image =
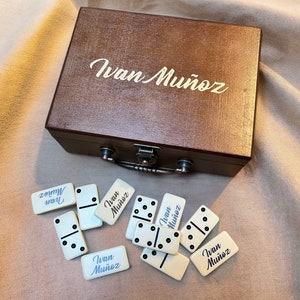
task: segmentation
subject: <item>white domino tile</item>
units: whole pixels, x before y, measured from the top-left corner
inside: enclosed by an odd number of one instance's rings
[[[180,239],[180,232],[177,230],[145,222],[139,222],[137,225],[134,236],[132,240],[132,243],[139,246],[145,247],[163,252],[172,254],[176,254],[178,251]]]
[[[94,214],[101,219],[101,220],[110,225],[114,225],[120,216],[126,206],[136,190],[133,187],[121,179],[117,179],[113,184],[100,202]]]
[[[77,204],[77,212],[80,226],[81,230],[85,230],[95,228],[102,227],[102,220],[95,215],[95,211],[100,203],[99,198],[98,189],[96,184],[90,184],[88,185],[80,186],[75,189],[76,200]]]
[[[139,221],[143,221],[147,222],[152,223],[154,219],[158,201],[154,199],[140,195],[139,194],[136,198],[131,214],[125,235],[127,239],[132,240],[136,227],[136,226]]]
[[[54,220],[54,224],[59,241],[65,257],[68,261],[69,260],[87,253],[88,249],[83,235],[78,222],[77,217],[74,211],[70,211],[68,212],[56,217]]]
[[[36,192],[31,195],[32,205],[33,210],[34,214],[40,214],[51,211],[70,206],[75,204],[76,200],[74,191],[74,187],[72,183],[67,183],[65,184],[49,188]]]
[[[191,255],[190,259],[202,276],[206,276],[219,267],[225,262],[238,252],[240,250],[236,244],[225,230],[218,235]]]
[[[168,227],[174,229],[178,229],[183,212],[185,206],[186,200],[183,198],[169,193],[165,193],[163,198],[156,218],[156,222],[155,223],[161,226]]]
[[[177,280],[181,280],[186,270],[189,263],[189,258],[183,255],[178,252],[175,254],[170,254],[148,248],[144,248],[144,249],[141,255],[141,260],[155,268],[160,271]],[[186,201],[184,198],[169,193],[165,193],[156,218],[155,224],[158,225],[178,230],[182,216]]]
[[[153,222],[158,204],[157,200],[140,195],[136,196],[126,232],[126,238],[131,239],[133,244],[144,247],[140,259],[163,273],[179,281],[183,278],[188,266],[191,261],[202,276],[206,276],[219,267],[238,252],[239,248],[226,231],[222,232],[197,250],[197,249],[218,223],[219,219],[210,209],[203,205],[197,210],[180,231],[178,230],[186,202],[184,198],[172,194],[166,193],[163,198],[154,225]],[[77,204],[78,220],[76,213],[72,211],[59,215],[53,220],[56,231],[64,256],[68,261],[81,255],[81,260],[83,275],[86,280],[90,280],[126,270],[130,268],[130,266],[125,246],[120,246],[88,254],[88,248],[82,230],[103,226],[102,221],[112,226],[116,222],[136,190],[122,179],[117,179],[100,202],[97,185],[91,184],[75,188],[71,182],[36,192],[31,195],[32,205],[35,215]],[[180,242],[192,254],[189,258],[178,252]]]
[[[202,204],[199,208],[183,227],[181,230],[181,243],[186,249],[192,253],[197,249],[206,238],[216,225],[219,221],[219,217],[215,214],[208,208]]]
[[[175,279],[179,281],[182,280],[190,261],[189,258],[179,253],[173,255],[159,251],[154,250],[146,248],[145,247],[140,257],[142,261],[143,261],[160,271]]]
[[[81,259],[83,275],[86,280],[90,280],[126,270],[130,267],[127,255],[126,248],[123,246],[116,247],[89,254],[82,256]]]

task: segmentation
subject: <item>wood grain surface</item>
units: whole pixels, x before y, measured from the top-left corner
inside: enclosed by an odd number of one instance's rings
[[[48,118],[46,127],[68,151],[96,154],[104,142],[120,147],[120,143],[124,142],[125,151],[136,151],[131,145],[138,143],[153,145],[167,149],[171,148],[179,151],[178,158],[184,156],[197,161],[198,158],[206,160],[201,154],[211,154],[208,160],[216,160],[228,164],[229,160],[238,165],[244,165],[251,157],[255,111],[258,66],[261,34],[261,30],[257,28],[187,19],[90,8],[81,8]],[[83,141],[94,143],[90,148],[84,145]],[[76,146],[76,140],[81,141],[82,146]],[[83,136],[89,137],[86,141]]]

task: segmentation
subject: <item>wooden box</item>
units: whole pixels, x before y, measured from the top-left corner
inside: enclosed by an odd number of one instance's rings
[[[54,138],[69,152],[96,155],[125,167],[156,173],[166,173],[196,171],[234,176],[251,158],[256,100],[257,80],[261,33],[259,28],[179,18],[81,7],[46,123],[46,127]]]

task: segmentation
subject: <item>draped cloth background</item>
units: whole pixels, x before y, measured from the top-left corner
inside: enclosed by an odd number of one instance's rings
[[[300,299],[300,293],[300,67],[300,2],[296,0],[276,0],[254,1],[236,0],[210,1],[206,0],[88,1],[31,0],[23,1],[0,1],[0,88],[0,254],[0,289],[2,299],[69,299]],[[79,5],[84,5],[233,23],[261,27],[263,32],[253,158],[234,178],[203,174],[193,174],[189,176],[155,176],[126,170],[102,161],[98,158],[66,153],[43,127],[51,103],[78,11]],[[182,221],[186,222],[192,213],[202,204],[208,205],[220,218],[220,222],[209,238],[224,230],[228,231],[241,250],[237,255],[208,277],[202,277],[191,263],[182,281],[178,282],[140,261],[140,249],[132,245],[124,236],[133,201],[129,203],[116,225],[85,232],[90,252],[97,251],[123,244],[127,249],[131,268],[127,271],[91,281],[83,280],[80,259],[66,261],[63,257],[52,222],[53,218],[61,212],[54,212],[39,216],[33,215],[30,196],[35,191],[71,181],[76,186],[92,183],[97,183],[102,196],[116,178],[121,178],[134,186],[137,194],[143,194],[161,201],[164,193],[169,192],[186,198],[187,202]]]

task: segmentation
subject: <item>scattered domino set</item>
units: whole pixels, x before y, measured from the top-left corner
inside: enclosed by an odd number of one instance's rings
[[[158,200],[140,195],[136,197],[125,234],[126,239],[131,240],[133,245],[143,248],[140,259],[154,268],[177,280],[182,279],[191,260],[202,276],[206,276],[213,271],[239,251],[238,247],[226,231],[222,232],[201,247],[200,246],[219,221],[219,217],[203,204],[182,228],[178,230],[186,202],[184,198],[169,193],[165,193],[155,220],[154,220],[158,204]],[[126,249],[123,245],[93,253],[88,253],[88,249],[83,232],[85,230],[102,227],[103,223],[113,226],[136,191],[133,187],[121,179],[117,179],[106,193],[102,200],[100,200],[97,185],[91,184],[74,188],[72,182],[33,193],[31,197],[34,214],[40,214],[74,205],[77,205],[77,214],[72,210],[58,216],[53,221],[64,256],[68,260],[81,256],[81,261],[84,279],[88,280],[127,270],[130,266],[127,255]],[[190,258],[179,252],[180,244],[191,253]]]

